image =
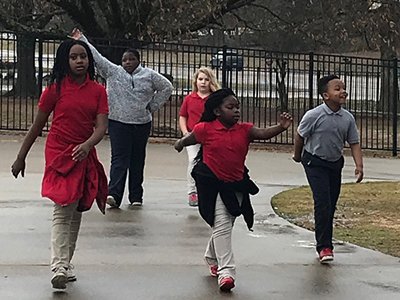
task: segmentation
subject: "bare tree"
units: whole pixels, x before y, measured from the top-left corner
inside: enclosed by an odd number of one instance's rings
[[[64,10],[72,20],[82,27],[89,36],[96,37],[103,37],[116,39],[125,38],[152,39],[168,38],[186,34],[220,22],[222,16],[245,6],[256,0],[204,0],[200,1],[182,0],[161,0],[157,1],[145,0],[60,0],[49,0],[55,5]]]
[[[166,39],[173,37],[182,37],[211,24],[219,24],[222,16],[247,5],[255,0],[204,0],[200,1],[180,0],[161,0],[157,1],[143,0],[60,0],[0,0],[0,25],[4,28],[17,33],[18,44],[17,62],[18,78],[13,92],[18,94],[31,96],[36,95],[34,55],[35,39],[38,33],[47,33],[56,31],[65,35],[73,28],[64,26],[63,22],[55,22],[55,27],[51,28],[47,25],[56,16],[65,16],[71,20],[91,37],[114,39],[139,39],[143,40]]]
[[[58,12],[50,5],[46,4],[46,1],[26,0],[22,1],[10,0],[0,0],[0,23],[3,28],[15,32],[17,40],[17,60],[16,64],[17,78],[11,93],[17,96],[33,96],[37,95],[38,89],[36,85],[35,66],[34,60],[35,58],[35,37],[34,33],[40,32]]]
[[[252,9],[237,13],[237,18],[243,26],[250,28],[257,41],[261,41],[269,50],[273,44],[275,49],[279,49],[285,40],[291,41],[288,45],[293,48],[284,50],[292,50],[296,46],[294,41],[303,41],[301,49],[308,51],[327,51],[337,53],[342,51],[365,50],[379,51],[382,60],[381,77],[381,91],[378,106],[380,110],[392,110],[393,102],[399,99],[394,99],[394,73],[396,69],[394,58],[396,58],[399,47],[400,17],[400,0],[341,0],[335,1],[313,0],[271,1],[259,0],[251,4]],[[273,40],[265,38],[266,34],[270,34],[272,31],[278,38]],[[279,38],[284,36],[288,38]]]

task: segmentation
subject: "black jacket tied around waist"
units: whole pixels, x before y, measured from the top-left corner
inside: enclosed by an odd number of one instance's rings
[[[231,182],[226,182],[219,180],[206,164],[201,161],[199,161],[193,169],[191,174],[195,181],[198,195],[199,212],[202,217],[211,227],[214,225],[215,205],[218,193],[219,193],[224,204],[230,214],[236,217],[242,215],[250,231],[253,226],[254,222],[254,212],[250,200],[250,194],[254,195],[258,193],[259,189],[256,185],[250,178],[248,174],[249,170],[245,168],[243,180]],[[241,205],[238,200],[235,192],[243,193],[243,199]]]

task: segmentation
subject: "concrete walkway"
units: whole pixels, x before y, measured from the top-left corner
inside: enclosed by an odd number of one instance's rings
[[[43,167],[43,153],[44,139],[40,138],[34,146],[28,158],[25,178],[16,180],[10,175],[10,166],[14,159],[21,143],[22,137],[2,135],[0,139],[0,181],[0,299],[99,299],[227,299],[386,299],[400,299],[400,259],[348,244],[337,245],[335,261],[329,266],[321,266],[316,258],[313,233],[297,227],[276,216],[270,205],[270,198],[282,190],[305,184],[306,180],[301,166],[292,162],[290,154],[259,151],[250,151],[247,162],[252,177],[260,187],[261,191],[253,200],[256,216],[255,232],[249,232],[241,218],[236,221],[233,239],[233,244],[237,265],[237,285],[231,294],[223,294],[218,291],[216,279],[210,277],[203,261],[203,255],[210,231],[195,209],[188,206],[185,193],[186,153],[177,154],[169,144],[149,144],[147,158],[144,206],[140,209],[129,209],[126,198],[121,209],[108,209],[104,217],[96,208],[84,214],[76,255],[73,260],[78,281],[69,285],[65,292],[54,292],[50,284],[51,273],[48,266],[50,251],[51,201],[40,198],[40,185]],[[390,180],[399,178],[399,159],[365,159],[366,180]],[[105,140],[98,147],[99,155],[108,171],[110,157],[109,141]],[[343,181],[354,181],[352,159],[347,157]]]

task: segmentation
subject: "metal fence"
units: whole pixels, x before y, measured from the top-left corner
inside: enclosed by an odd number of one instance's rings
[[[151,135],[155,137],[175,138],[180,137],[179,124],[179,109],[183,99],[191,90],[192,75],[198,67],[205,66],[212,67],[223,86],[230,87],[235,91],[241,103],[242,120],[252,122],[257,126],[262,127],[276,124],[281,111],[289,111],[293,116],[295,125],[284,133],[272,139],[267,143],[280,144],[292,144],[296,127],[300,119],[307,110],[321,103],[321,98],[317,92],[317,79],[323,75],[336,74],[345,81],[349,95],[346,108],[355,116],[361,137],[361,145],[365,149],[391,151],[393,155],[397,155],[398,145],[398,64],[397,59],[388,61],[378,59],[309,53],[287,53],[257,49],[217,47],[172,43],[161,43],[141,44],[137,42],[96,40],[95,43],[101,52],[120,56],[123,50],[129,47],[135,47],[140,51],[142,64],[163,74],[174,82],[174,90],[170,99],[159,111],[155,113]],[[55,52],[59,41],[42,37],[35,39],[34,67],[35,71],[34,84],[37,88],[35,93],[24,91],[24,87],[18,84],[19,78],[17,55],[17,45],[22,42],[13,33],[2,33],[0,40],[1,51],[0,56],[0,130],[27,130],[33,121],[40,92],[44,88],[53,64]]]

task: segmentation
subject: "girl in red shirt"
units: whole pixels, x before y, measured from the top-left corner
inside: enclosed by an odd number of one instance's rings
[[[254,213],[250,201],[249,194],[255,195],[259,190],[248,176],[248,171],[245,167],[245,161],[250,142],[257,140],[269,139],[286,130],[292,124],[292,117],[287,113],[281,114],[279,124],[268,128],[258,128],[249,123],[240,123],[240,103],[231,89],[221,89],[211,94],[208,98],[200,122],[194,126],[193,131],[175,143],[175,149],[179,152],[186,146],[200,143],[202,147],[197,158],[196,164],[192,172],[197,188],[199,204],[199,211],[202,217],[212,227],[212,234],[207,246],[205,254],[205,260],[209,267],[211,276],[218,277],[219,288],[223,291],[230,291],[235,285],[235,265],[231,242],[232,230],[234,221],[237,216],[243,215],[249,229],[251,230],[254,220]]]
[[[192,88],[192,92],[184,98],[180,111],[179,123],[181,131],[184,136],[191,132],[195,124],[199,121],[204,109],[204,104],[211,93],[221,88],[213,71],[209,68],[205,67],[201,67],[193,74]],[[200,145],[192,145],[187,147],[186,147],[188,158],[187,179],[187,183],[189,202],[189,206],[198,206],[198,200],[196,188],[194,180],[191,175],[194,164],[194,160],[200,148]]]
[[[12,173],[17,179],[19,172],[24,178],[25,166],[25,160],[31,147],[53,112],[51,127],[45,144],[45,158],[46,164],[42,184],[42,196],[50,198],[54,203],[51,238],[51,268],[54,274],[51,280],[53,288],[65,290],[67,282],[77,280],[72,271],[70,262],[74,253],[80,225],[82,212],[90,209],[95,199],[100,210],[104,213],[107,194],[107,180],[103,167],[99,161],[94,146],[102,140],[107,128],[108,103],[105,88],[94,81],[94,63],[92,54],[86,43],[74,40],[69,40],[62,42],[57,50],[49,87],[44,90],[39,101],[37,114],[33,124],[25,138],[15,161],[12,166]]]

